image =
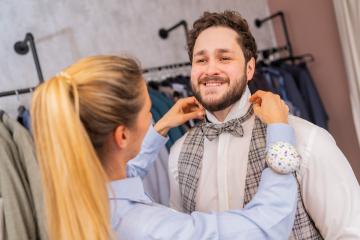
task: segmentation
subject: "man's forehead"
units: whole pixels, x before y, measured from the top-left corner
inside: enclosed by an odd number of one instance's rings
[[[214,51],[216,54],[229,53],[234,53],[236,52],[232,49],[224,48],[217,48],[219,49],[214,49]],[[198,56],[199,54],[199,56],[209,54],[209,51],[205,49],[201,49],[203,50],[196,51],[194,54],[194,56]]]
[[[238,33],[233,30],[229,28],[225,27],[211,27],[201,32],[196,40],[194,48],[194,55],[197,53],[204,54],[207,50],[212,52],[216,51],[220,52],[233,51],[239,48],[238,39]]]

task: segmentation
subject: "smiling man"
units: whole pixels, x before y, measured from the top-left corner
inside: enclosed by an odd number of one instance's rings
[[[249,102],[250,92],[246,83],[252,79],[255,69],[257,46],[246,21],[236,12],[226,11],[222,13],[206,13],[195,22],[189,36],[188,49],[190,59],[192,63],[191,84],[195,96],[206,109],[206,122],[192,129],[174,144],[170,153],[169,170],[171,194],[170,199],[170,206],[183,212],[202,211],[222,211],[242,207],[252,199],[258,187],[261,171],[266,167],[265,156],[266,141],[272,140],[266,134],[267,129],[271,128],[281,131],[287,126],[271,125],[267,126],[254,116],[252,107]],[[301,165],[297,175],[299,186],[297,211],[291,239],[360,239],[360,194],[359,185],[347,160],[327,131],[299,118],[291,116],[288,123],[294,130],[297,148],[302,157]]]

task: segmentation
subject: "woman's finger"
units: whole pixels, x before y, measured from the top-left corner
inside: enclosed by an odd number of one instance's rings
[[[258,90],[251,96],[250,97],[250,101],[251,101],[256,98],[261,98],[267,94],[269,92],[261,91],[263,90]]]
[[[183,123],[184,123],[190,120],[197,119],[203,119],[204,115],[204,112],[200,110],[201,111],[196,111],[188,113],[183,114]]]
[[[253,107],[254,112],[256,116],[260,118],[262,121],[262,115],[261,108],[258,104],[254,104]]]

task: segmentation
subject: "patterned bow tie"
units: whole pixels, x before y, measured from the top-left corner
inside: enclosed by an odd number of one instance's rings
[[[208,122],[206,122],[201,125],[202,131],[209,141],[211,141],[215,139],[222,133],[226,132],[231,134],[234,136],[239,137],[243,137],[244,133],[244,132],[242,125],[240,125],[251,117],[253,113],[253,110],[252,106],[251,106],[245,115],[240,118],[234,119],[222,124],[216,124]]]

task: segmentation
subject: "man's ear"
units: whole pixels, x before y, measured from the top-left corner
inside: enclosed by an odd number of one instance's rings
[[[256,62],[254,58],[253,57],[247,62],[246,67],[246,73],[247,81],[253,80],[252,79],[255,72],[255,70]]]
[[[123,149],[127,147],[129,143],[129,133],[130,133],[128,129],[123,125],[118,125],[120,126],[116,127],[114,134],[114,139],[115,143],[118,148]]]

